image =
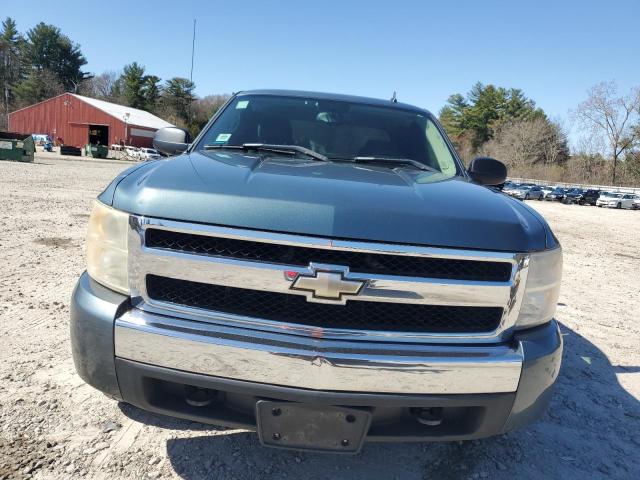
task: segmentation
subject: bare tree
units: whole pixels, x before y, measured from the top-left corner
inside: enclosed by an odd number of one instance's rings
[[[94,76],[83,81],[80,86],[80,93],[87,96],[108,101],[117,101],[117,83],[120,76],[117,72],[112,71],[108,71],[98,75]]]
[[[523,119],[512,121],[500,126],[496,131],[493,138],[486,143],[481,149],[482,154],[495,157],[505,162],[510,168],[519,170],[528,169],[535,165],[562,165],[568,157],[568,149],[566,136],[561,126],[543,117],[531,119]]]
[[[573,112],[573,116],[582,130],[591,135],[604,137],[606,146],[605,151],[599,152],[612,160],[611,181],[615,186],[617,165],[619,161],[633,145],[639,134],[638,130],[634,127],[640,114],[640,87],[633,88],[628,95],[619,96],[616,82],[601,82],[588,90],[588,98]]]

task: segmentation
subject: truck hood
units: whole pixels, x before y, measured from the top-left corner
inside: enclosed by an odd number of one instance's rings
[[[117,184],[109,186],[100,198],[118,209],[136,214],[160,218],[244,228],[338,238],[444,247],[522,252],[548,249],[553,237],[542,217],[523,203],[488,188],[471,183],[462,178],[442,179],[441,174],[406,168],[389,169],[381,166],[332,162],[327,163],[297,158],[213,151],[190,153],[166,160],[152,162],[118,177]]]

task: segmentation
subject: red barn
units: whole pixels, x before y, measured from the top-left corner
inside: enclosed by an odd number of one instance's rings
[[[148,112],[141,110],[70,93],[65,93],[9,114],[9,131],[27,134],[47,134],[55,141],[57,140],[66,145],[81,147],[89,143],[107,145],[122,143],[139,147],[151,147],[153,136],[157,129],[173,125]]]

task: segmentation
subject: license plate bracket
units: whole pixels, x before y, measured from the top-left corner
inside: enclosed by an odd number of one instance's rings
[[[256,415],[259,439],[263,445],[271,447],[322,452],[355,454],[360,451],[371,421],[371,412],[363,409],[328,406],[322,406],[302,404],[291,402],[278,402],[261,400],[256,403]]]

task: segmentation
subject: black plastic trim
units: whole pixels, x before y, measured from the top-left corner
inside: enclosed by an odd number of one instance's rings
[[[260,399],[297,402],[310,405],[368,407],[374,410],[387,408],[404,409],[411,407],[442,407],[455,409],[461,416],[448,427],[441,429],[427,429],[412,418],[389,424],[372,422],[366,441],[401,441],[456,440],[486,437],[501,432],[510,412],[515,397],[513,393],[431,395],[333,392],[308,390],[249,382],[190,373],[116,358],[116,367],[124,401],[143,409],[161,414],[204,423],[251,430],[256,430],[255,414],[252,410],[242,409],[243,405],[253,405]],[[171,397],[159,389],[158,384],[164,382],[180,385],[189,385],[218,391],[225,402],[207,408],[191,407],[180,397]]]

